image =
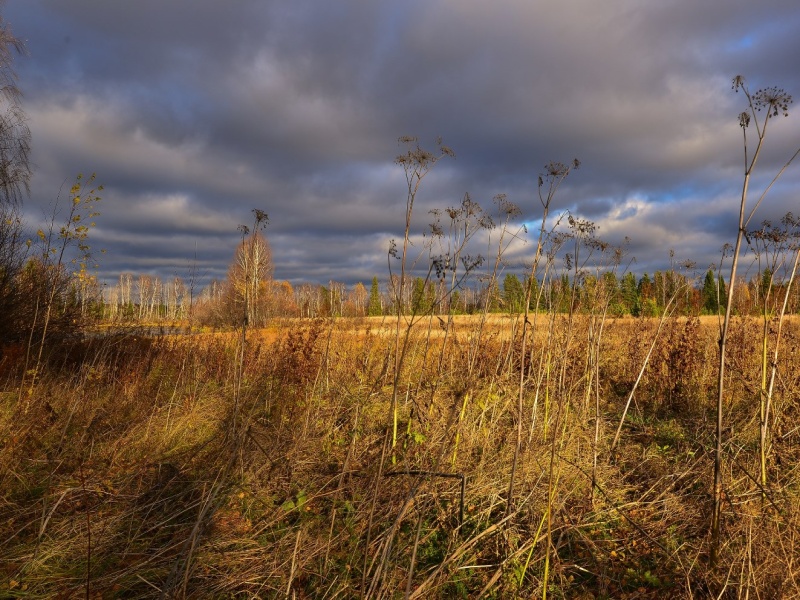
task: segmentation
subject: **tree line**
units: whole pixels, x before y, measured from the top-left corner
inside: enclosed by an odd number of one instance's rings
[[[693,283],[684,275],[669,271],[638,276],[633,273],[572,276],[566,273],[544,282],[524,278],[509,272],[492,285],[466,285],[443,299],[437,288],[438,282],[407,274],[402,296],[397,293],[401,288],[398,275],[381,280],[377,275],[367,284],[360,282],[350,285],[333,279],[323,284],[302,283],[298,285],[265,277],[250,286],[251,299],[247,323],[261,327],[272,318],[366,317],[401,314],[476,314],[482,312],[516,314],[523,313],[527,286],[531,286],[529,311],[582,314],[591,312],[600,287],[612,316],[655,317],[662,315],[673,295],[677,314],[691,316],[719,314],[725,307],[727,288],[723,277],[709,269],[701,282]],[[241,321],[245,283],[241,269],[233,268],[225,280],[213,280],[198,292],[180,276],[163,280],[157,276],[123,273],[116,284],[102,291],[90,305],[93,313],[114,322],[147,322],[195,320],[199,323],[220,326],[238,325]],[[783,285],[768,269],[748,281],[736,284],[734,310],[741,315],[762,315],[774,311],[774,303],[783,296]],[[789,313],[800,313],[800,292],[790,295]],[[265,275],[272,269],[264,267]]]

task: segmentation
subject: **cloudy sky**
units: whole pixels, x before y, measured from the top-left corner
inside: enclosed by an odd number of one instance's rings
[[[49,210],[63,183],[72,184],[75,174],[96,172],[105,189],[93,245],[108,249],[101,261],[101,277],[111,284],[121,271],[185,277],[192,263],[207,277],[223,277],[239,239],[236,225],[251,223],[253,207],[267,211],[276,277],[294,282],[363,281],[386,276],[388,240],[402,236],[406,180],[395,162],[399,136],[413,135],[431,149],[439,135],[457,156],[440,161],[423,184],[415,207],[414,232],[422,233],[432,208],[457,205],[466,193],[490,210],[495,194],[505,194],[523,210],[522,221],[535,225],[540,215],[535,182],[547,161],[582,161],[560,190],[554,208],[596,222],[600,238],[618,244],[627,236],[637,273],[666,267],[673,248],[677,259],[693,259],[702,268],[718,260],[720,247],[735,238],[743,159],[739,116],[746,99],[730,90],[733,75],[745,75],[751,90],[776,85],[799,97],[788,118],[773,121],[754,189],[757,193],[800,143],[800,105],[800,7],[795,0],[605,0],[516,1],[440,0],[237,1],[199,0],[100,2],[93,0],[6,0],[2,13],[15,35],[25,41],[28,54],[15,62],[33,139],[34,181],[24,211],[33,223]],[[800,211],[800,163],[770,193],[755,221]],[[519,267],[532,252],[531,243],[509,249],[509,268]]]

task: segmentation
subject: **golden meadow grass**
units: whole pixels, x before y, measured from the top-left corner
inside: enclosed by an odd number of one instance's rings
[[[18,403],[14,379],[19,365],[6,353],[2,366],[0,556],[5,596],[74,598],[89,588],[95,597],[289,597],[304,598],[396,597],[409,588],[409,597],[529,597],[540,595],[547,557],[549,596],[626,598],[699,597],[729,580],[730,589],[759,591],[762,597],[793,597],[800,593],[795,564],[800,557],[797,412],[800,393],[800,329],[795,318],[785,324],[767,490],[758,485],[759,323],[755,318],[733,321],[727,423],[723,571],[708,568],[707,546],[710,503],[718,326],[716,319],[669,319],[661,331],[623,427],[618,451],[610,453],[610,442],[657,327],[656,320],[624,318],[607,322],[595,381],[587,375],[589,317],[544,316],[533,337],[522,415],[517,415],[519,330],[504,316],[493,317],[477,336],[477,317],[460,317],[446,340],[436,318],[411,331],[398,406],[398,443],[392,450],[386,439],[392,393],[391,354],[394,341],[392,319],[289,321],[248,335],[239,382],[237,335],[97,338],[64,351],[38,380],[27,403]],[[524,432],[512,502],[506,497],[519,418]],[[595,445],[594,393],[598,381],[600,435]],[[465,480],[462,522],[460,478]]]

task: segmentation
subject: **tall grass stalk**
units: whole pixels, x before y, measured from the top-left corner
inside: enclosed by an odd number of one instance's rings
[[[527,340],[532,289],[533,283],[537,277],[547,238],[547,222],[555,195],[557,191],[572,169],[578,168],[580,164],[576,158],[570,166],[555,162],[548,163],[545,168],[545,172],[538,177],[537,195],[542,208],[542,213],[536,247],[528,275],[529,281],[525,291],[522,334],[520,344],[519,367],[519,380],[517,394],[517,419],[516,436],[508,487],[506,505],[506,516],[512,511],[515,479],[518,467],[523,435],[523,425],[524,403],[526,384],[526,361],[528,357]],[[543,284],[539,289],[544,289]]]
[[[603,336],[612,296],[611,291],[607,289],[607,279],[599,277],[600,270],[598,268],[596,279],[596,293],[591,306],[599,306],[599,316],[593,311],[591,315],[587,342],[588,346],[587,369],[591,374],[594,385],[587,385],[587,402],[591,395],[592,389],[594,389],[594,434],[592,442],[592,478],[591,499],[594,503],[594,493],[598,483],[597,470],[602,418],[600,406],[600,358],[602,354]],[[622,249],[618,248],[613,251],[611,262],[611,269],[607,272],[612,274],[616,280],[616,273],[622,258]],[[601,248],[605,253],[605,248]]]
[[[793,239],[798,234],[791,230],[799,224],[790,212],[781,219],[781,225],[777,226],[768,221],[764,222],[758,230],[750,232],[746,237],[756,256],[758,263],[758,289],[760,298],[761,328],[761,376],[759,394],[758,411],[760,431],[759,447],[760,479],[762,494],[766,494],[767,468],[768,407],[771,393],[768,389],[768,380],[770,368],[770,359],[769,344],[771,333],[771,322],[776,318],[779,323],[778,328],[781,329],[785,309],[785,305],[780,311],[778,315],[774,315],[773,296],[776,292],[776,276],[779,268],[785,268],[786,255],[792,246]],[[794,268],[793,266],[788,287],[790,290]],[[783,299],[788,302],[788,295]],[[776,350],[779,343],[776,339]]]
[[[784,323],[791,292],[800,262],[800,247],[795,242],[794,259],[789,270],[789,277],[785,285],[784,297],[777,318],[777,330],[775,336],[775,341],[770,363],[769,383],[763,387],[763,416],[760,429],[760,457],[762,489],[766,488],[767,480],[767,459],[769,439],[769,420],[773,402],[774,387],[777,373],[779,353]],[[796,226],[800,221],[792,220],[792,224]],[[762,365],[766,374],[766,359]]]
[[[538,414],[538,406],[540,395],[544,394],[544,415],[542,423],[542,439],[548,439],[550,396],[550,386],[555,339],[557,310],[548,304],[546,338],[540,343],[537,372],[533,401],[531,409],[531,423],[529,428],[528,445],[532,440]],[[526,326],[530,327],[533,333],[537,333],[540,314],[540,308],[544,306],[543,297],[549,281],[557,253],[563,241],[563,236],[554,235],[555,228],[561,220],[559,217],[554,227],[547,236],[550,246],[546,255],[546,260],[542,277],[542,283],[537,292],[532,321],[526,320]],[[533,365],[536,347],[532,341],[530,351],[527,352],[528,365]],[[521,344],[521,350],[524,350],[524,344]],[[523,359],[520,366],[524,365]]]
[[[389,420],[392,424],[391,448],[394,450],[397,443],[398,415],[398,395],[404,362],[409,343],[413,316],[406,326],[404,335],[400,334],[405,315],[404,306],[407,286],[406,275],[408,265],[412,218],[415,201],[422,181],[439,160],[446,156],[454,157],[453,150],[441,144],[441,139],[437,140],[438,155],[421,148],[416,137],[401,137],[400,143],[407,146],[406,152],[398,156],[395,162],[403,167],[406,180],[406,194],[405,223],[402,246],[399,256],[393,241],[389,253],[389,265],[391,274],[391,258],[398,258],[400,262],[399,284],[395,286],[394,294],[395,298],[396,318],[394,344],[394,368]]]
[[[713,482],[713,498],[709,558],[712,565],[716,565],[719,554],[721,515],[723,492],[723,471],[722,466],[726,360],[728,336],[733,308],[738,266],[743,239],[750,221],[767,193],[800,152],[800,148],[795,152],[770,182],[748,213],[747,208],[748,194],[752,176],[761,154],[769,124],[772,118],[781,114],[788,115],[788,106],[792,101],[792,97],[780,88],[761,89],[751,95],[743,77],[737,75],[733,80],[733,91],[742,90],[747,100],[747,108],[739,116],[739,124],[742,130],[744,155],[744,170],[740,200],[737,236],[733,251],[728,287],[728,295],[719,343],[719,362],[717,377],[717,392]],[[750,156],[747,132],[752,121],[756,130],[756,143],[755,148]],[[762,110],[765,114],[759,122],[759,114]]]

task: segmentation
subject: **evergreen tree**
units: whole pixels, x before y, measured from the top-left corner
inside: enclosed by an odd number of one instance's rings
[[[638,284],[639,306],[640,314],[648,317],[657,316],[659,312],[656,302],[653,296],[653,285],[652,281],[647,273],[644,273]]]
[[[524,289],[516,274],[506,274],[503,283],[503,299],[506,311],[516,314],[522,312],[524,305]]]
[[[768,267],[764,269],[761,277],[759,293],[761,302],[763,303],[770,292],[771,292],[772,284],[773,271]]]
[[[639,280],[637,289],[640,301],[641,302],[652,297],[652,283],[648,273],[645,272],[640,280]]]
[[[726,310],[727,306],[727,292],[725,283],[722,275],[720,274],[718,278],[719,294],[719,303],[721,308]]]
[[[641,311],[640,306],[640,299],[635,276],[630,271],[623,276],[621,283],[621,293],[623,306],[627,312],[633,316],[639,316]]]
[[[621,316],[625,311],[622,302],[619,285],[615,272],[608,271],[603,274],[601,281],[603,287],[603,291],[608,302],[610,315]]]
[[[373,277],[369,295],[368,312],[368,316],[380,316],[382,313],[382,307],[378,279],[377,277]]]
[[[701,293],[703,311],[708,314],[718,314],[720,306],[719,299],[722,294],[718,295],[718,289],[713,272],[710,268],[706,274]]]
[[[529,310],[536,312],[538,309],[537,305],[540,301],[539,294],[540,294],[539,283],[536,278],[527,277],[526,280],[525,285],[530,288],[530,293]]]

